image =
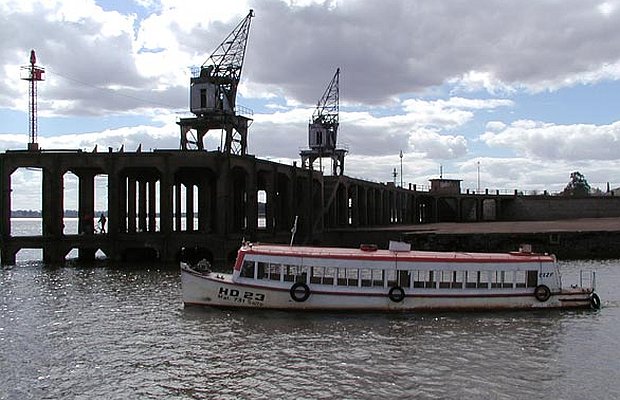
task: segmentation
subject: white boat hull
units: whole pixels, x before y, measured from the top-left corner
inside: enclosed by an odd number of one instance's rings
[[[389,296],[390,288],[380,287],[359,288],[355,287],[342,288],[325,285],[304,285],[308,290],[306,294],[303,287],[298,294],[290,293],[294,282],[271,282],[267,285],[256,285],[257,281],[233,282],[232,275],[212,272],[206,273],[196,272],[183,263],[181,269],[184,304],[188,306],[194,305],[233,308],[253,308],[295,310],[327,310],[374,311],[423,311],[446,310],[489,310],[567,308],[582,308],[595,307],[594,301],[601,301],[588,289],[579,288],[563,289],[551,293],[548,299],[541,301],[534,297],[534,288],[484,289],[438,289],[408,288],[404,290],[404,298],[400,299],[395,296]]]

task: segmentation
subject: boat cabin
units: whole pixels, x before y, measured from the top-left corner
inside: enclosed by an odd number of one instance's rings
[[[268,245],[248,245],[240,249],[233,274],[233,280],[241,282],[252,280],[258,285],[275,287],[298,282],[308,285],[324,285],[342,288],[388,288],[396,286],[413,289],[445,289],[449,290],[470,289],[505,289],[534,288],[541,284],[547,285],[551,290],[559,289],[561,285],[560,276],[553,256],[518,252],[507,254],[453,253],[376,250],[325,248],[311,248]]]

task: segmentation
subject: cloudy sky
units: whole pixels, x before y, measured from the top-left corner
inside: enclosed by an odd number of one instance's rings
[[[36,49],[39,65],[46,68],[46,80],[39,85],[39,144],[43,149],[94,148],[154,149],[179,148],[178,118],[187,116],[190,67],[201,65],[251,8],[255,10],[237,103],[255,110],[249,137],[249,152],[258,157],[292,163],[307,144],[308,119],[336,69],[341,68],[340,87],[341,105],[339,145],[348,148],[345,174],[381,182],[393,180],[392,169],[400,170],[399,151],[403,152],[403,181],[424,185],[439,175],[441,165],[444,178],[463,179],[462,188],[477,189],[479,176],[481,188],[559,191],[565,186],[572,171],[581,171],[593,186],[620,185],[620,1],[558,0],[445,0],[330,0],[183,0],[0,0],[0,150],[25,148],[28,141],[27,82],[20,80],[20,66],[28,64],[30,49]],[[219,143],[219,132],[206,141],[213,150]]]

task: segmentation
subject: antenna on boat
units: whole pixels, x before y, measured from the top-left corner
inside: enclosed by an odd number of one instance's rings
[[[293,244],[295,234],[297,230],[297,228],[298,216],[295,216],[295,219],[294,224],[291,230],[291,237],[290,246],[294,245]]]

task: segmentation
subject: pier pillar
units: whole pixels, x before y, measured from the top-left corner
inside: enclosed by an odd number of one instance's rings
[[[136,179],[132,177],[128,177],[127,180],[128,183],[127,188],[127,216],[128,220],[127,225],[127,232],[132,233],[136,233]]]
[[[221,167],[216,186],[216,208],[218,211],[216,215],[216,222],[217,232],[222,235],[228,234],[232,229],[232,219],[231,212],[232,208],[231,201],[231,195],[232,187],[231,183],[230,162],[228,157]]]
[[[138,181],[138,228],[140,232],[147,232],[147,181],[143,178]]]
[[[186,185],[186,231],[194,231],[194,185],[191,183],[187,183]]]
[[[174,189],[175,211],[174,220],[175,218],[175,231],[179,232],[182,228],[182,207],[181,202],[182,188],[182,184],[179,179],[175,182]]]
[[[92,235],[94,232],[94,220],[95,216],[94,203],[94,178],[96,173],[92,171],[85,171],[77,170],[73,172],[78,176],[79,181],[78,184],[78,234]]]
[[[166,234],[171,234],[173,223],[173,213],[172,209],[173,201],[173,180],[169,172],[167,170],[162,176],[160,183],[160,210],[159,221],[160,231]]]
[[[44,242],[43,253],[43,261],[47,263],[60,263],[64,261],[64,252],[59,245],[63,230],[63,215],[64,211],[63,202],[63,175],[59,168],[55,166],[43,167],[42,209],[43,231]]]
[[[246,188],[245,188],[247,197],[245,215],[246,213],[246,228],[245,233],[248,237],[245,239],[250,240],[254,240],[258,225],[258,198],[257,178],[255,168],[246,178]]]
[[[148,183],[148,231],[153,232],[157,231],[156,214],[156,181],[151,179]]]
[[[126,232],[127,228],[127,212],[126,214],[127,199],[126,180],[115,171],[108,174],[108,227],[107,231],[108,237],[115,238],[119,232]]]
[[[15,264],[15,254],[9,250],[8,241],[10,240],[11,228],[10,224],[11,206],[11,177],[12,171],[6,168],[3,159],[0,162],[0,245],[0,263],[3,265],[11,265]]]

